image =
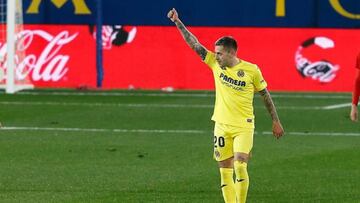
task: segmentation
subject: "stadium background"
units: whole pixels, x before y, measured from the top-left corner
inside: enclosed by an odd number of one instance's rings
[[[213,89],[213,81],[211,73],[195,54],[189,49],[176,29],[166,17],[167,11],[173,7],[177,8],[183,21],[208,49],[212,51],[214,41],[224,35],[233,35],[239,42],[239,57],[259,65],[269,85],[269,90],[286,91],[351,91],[354,72],[355,56],[359,50],[360,38],[360,2],[356,0],[341,1],[337,0],[321,0],[287,1],[283,0],[263,1],[244,0],[240,1],[228,0],[220,2],[200,0],[195,2],[179,1],[148,1],[140,2],[127,0],[117,1],[67,1],[35,1],[25,0],[23,4],[25,29],[30,30],[28,38],[32,40],[26,52],[38,59],[36,67],[29,75],[36,87],[66,87],[75,88],[80,87],[91,88],[100,87],[104,89],[131,89],[135,88],[146,89],[160,89],[166,87],[191,90],[196,89],[209,90]],[[300,53],[313,62],[320,60],[328,61],[337,69],[327,73],[323,72],[305,77],[296,70],[295,53],[302,43],[314,37],[326,37],[333,41],[335,47],[324,49],[312,45]],[[102,33],[103,51],[96,50],[95,30],[94,25],[100,22],[103,26]],[[333,74],[332,79],[325,82],[320,80],[322,74]],[[103,62],[97,66],[96,59],[103,56]],[[97,11],[102,6],[102,14],[100,18]],[[53,37],[45,39],[44,33]],[[60,44],[49,39],[60,40]]]

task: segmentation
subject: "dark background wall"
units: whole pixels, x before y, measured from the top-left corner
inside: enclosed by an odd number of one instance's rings
[[[303,27],[356,28],[360,27],[360,0],[220,0],[195,0],[191,1],[187,0],[99,0],[80,0],[75,4],[70,0],[62,4],[60,0],[42,0],[38,5],[36,0],[23,0],[23,6],[25,19],[25,23],[38,24],[91,24],[95,23],[97,3],[101,1],[103,12],[103,24],[110,24],[137,25],[171,25],[166,17],[166,13],[170,8],[175,7],[182,16],[183,21],[188,25],[193,26],[226,26],[269,27]],[[38,10],[29,9],[32,6]]]

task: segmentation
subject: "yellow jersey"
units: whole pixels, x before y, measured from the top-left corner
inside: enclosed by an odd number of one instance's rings
[[[267,84],[263,77],[261,72],[257,65],[241,60],[240,63],[232,67],[228,67],[224,70],[220,67],[215,58],[215,53],[208,51],[204,61],[212,70],[215,82],[216,97],[213,115],[211,119],[216,122],[240,127],[247,128],[254,128],[253,98],[255,91],[260,91],[266,88]]]

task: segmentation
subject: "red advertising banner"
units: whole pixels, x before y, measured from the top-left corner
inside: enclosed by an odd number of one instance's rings
[[[87,26],[53,26],[39,25],[37,26],[25,26],[23,30],[17,34],[18,41],[16,50],[16,62],[17,66],[16,77],[19,80],[28,80],[37,87],[77,87],[81,85],[96,86],[95,49],[95,43],[90,34]],[[1,68],[6,69],[5,57],[6,53],[6,45],[2,40],[0,44]],[[4,77],[0,82],[4,83]]]
[[[222,36],[231,34],[238,42],[238,54],[240,58],[258,65],[269,85],[269,90],[290,91],[352,91],[356,56],[360,49],[360,30],[352,29],[316,29],[260,28],[189,27],[189,29],[208,50],[213,50],[215,41]],[[187,45],[175,27],[133,26],[104,26],[102,31],[104,52],[104,79],[102,88],[107,89],[121,88],[160,89],[166,87],[171,87],[175,89],[214,89],[212,73],[194,52]],[[94,29],[85,25],[60,26],[54,25],[26,25],[22,36],[26,57],[21,64],[33,84],[38,87],[68,87],[72,88],[83,86],[92,88],[96,87],[96,59]],[[3,44],[0,48],[0,54],[5,52]]]

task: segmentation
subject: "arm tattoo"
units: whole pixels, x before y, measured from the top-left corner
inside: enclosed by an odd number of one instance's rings
[[[263,99],[265,105],[267,109],[270,114],[273,121],[279,121],[279,120],[275,106],[270,95],[270,94],[266,88],[265,89],[259,92]]]
[[[205,59],[207,52],[206,48],[202,45],[201,45],[196,37],[189,31],[187,29],[184,24],[181,21],[177,21],[175,22],[177,27],[180,31],[183,37],[189,46],[200,56],[202,60],[206,60]]]

